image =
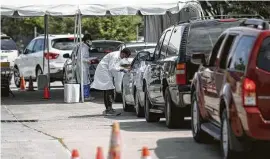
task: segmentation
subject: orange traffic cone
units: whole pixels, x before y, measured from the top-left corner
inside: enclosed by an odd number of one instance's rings
[[[97,147],[97,150],[96,159],[104,159],[103,151],[102,147]]]
[[[25,90],[25,80],[23,76],[21,76],[20,83],[20,90]]]
[[[72,152],[72,154],[71,159],[79,159],[79,153],[77,149],[73,149]]]
[[[148,148],[149,147],[143,147],[142,150],[141,159],[151,159],[150,152]]]
[[[44,91],[43,98],[45,99],[49,99],[50,98],[50,94],[48,86],[45,86]]]
[[[28,91],[34,91],[33,80],[31,75],[29,79],[29,84],[27,92]]]
[[[120,159],[121,157],[121,145],[120,140],[121,142],[120,135],[120,127],[118,122],[114,122],[113,125],[111,137],[109,150],[108,159]]]

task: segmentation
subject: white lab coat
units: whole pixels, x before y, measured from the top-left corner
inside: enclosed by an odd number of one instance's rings
[[[120,71],[120,62],[121,60],[120,55],[120,51],[114,51],[116,52],[112,52],[104,56],[100,62],[99,63],[96,69],[93,83],[91,84],[91,88],[93,88],[99,90],[106,90],[115,89],[115,87],[113,83],[113,77],[115,72]]]
[[[83,85],[88,85],[90,84],[89,73],[89,61],[94,58],[90,58],[89,50],[89,46],[82,42],[79,47],[78,54],[77,53],[76,70],[76,74],[77,82],[80,83],[81,83],[81,70],[80,70],[82,67],[83,71]],[[82,53],[82,66],[81,63],[81,51]]]

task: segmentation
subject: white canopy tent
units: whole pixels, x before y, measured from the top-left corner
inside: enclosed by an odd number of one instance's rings
[[[162,25],[159,23],[166,23],[166,18],[173,23],[180,21],[178,14],[182,11],[190,10],[194,13],[193,16],[199,17],[203,17],[203,12],[199,2],[198,1],[182,0],[181,1],[177,0],[131,0],[127,1],[119,0],[53,0],[41,0],[37,1],[29,0],[9,0],[1,5],[1,16],[14,17],[30,17],[45,16],[45,39],[47,39],[47,16],[75,16],[77,20],[75,22],[75,28],[79,27],[74,31],[74,37],[76,33],[81,43],[81,20],[82,16],[106,16],[110,15],[114,16],[119,15],[144,15],[145,31],[145,39],[148,41],[156,41],[166,25]],[[81,80],[81,96],[82,102],[84,102],[83,93],[83,85]],[[49,77],[49,62],[48,60],[48,79]],[[174,22],[171,21],[171,17],[174,17]],[[150,37],[152,34],[152,38]]]

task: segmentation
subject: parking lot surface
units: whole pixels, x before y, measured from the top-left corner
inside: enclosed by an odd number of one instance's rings
[[[205,144],[198,144],[193,141],[190,129],[190,122],[188,119],[182,129],[168,129],[165,125],[164,118],[161,122],[155,123],[147,123],[144,118],[140,119],[134,116],[134,112],[123,112],[121,116],[106,117],[101,114],[104,109],[102,92],[94,91],[91,93],[96,99],[91,102],[69,104],[63,103],[63,98],[64,91],[62,87],[53,85],[51,92],[51,99],[47,100],[43,99],[43,91],[37,91],[31,92],[23,91],[19,91],[13,87],[15,97],[8,97],[2,98],[1,115],[1,158],[8,159],[26,158],[27,159],[70,158],[70,152],[75,148],[79,150],[81,158],[94,158],[97,146],[102,146],[105,156],[107,156],[111,131],[111,126],[114,121],[118,121],[120,125],[122,142],[123,143],[122,158],[127,159],[139,159],[143,145],[149,147],[153,159],[213,159],[220,159],[219,143]],[[117,111],[122,111],[122,104],[113,104]]]

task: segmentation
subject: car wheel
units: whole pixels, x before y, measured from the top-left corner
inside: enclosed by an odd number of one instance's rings
[[[20,73],[18,68],[16,67],[14,67],[14,83],[17,88],[20,88],[20,79],[21,81],[20,77]]]
[[[145,92],[145,108],[144,106],[145,110],[145,118],[147,122],[157,122],[161,119],[160,118],[159,114],[154,113],[150,112],[150,107],[151,109],[152,105],[150,102],[149,98],[147,94],[147,89]]]
[[[115,103],[116,102],[121,102],[122,101],[121,94],[122,93],[118,93],[117,94],[116,89],[114,89],[114,95],[113,95]]]
[[[125,96],[125,91],[122,87],[122,100],[123,106],[123,110],[126,112],[130,111],[131,107],[131,106],[126,103]]]
[[[136,116],[139,117],[144,117],[145,115],[144,109],[141,105],[139,99],[137,91],[136,91],[134,96],[135,100],[134,98],[135,104],[135,108]]]
[[[36,82],[38,86],[38,76],[42,74],[42,71],[40,67],[37,67],[36,72]]]
[[[231,146],[230,140],[232,133],[231,135],[230,127],[228,121],[226,109],[224,109],[222,113],[222,117],[221,132],[221,144],[222,154],[224,159],[234,159],[239,158],[239,156],[240,154],[233,150]]]
[[[209,135],[201,129],[202,119],[200,115],[198,103],[196,96],[196,92],[194,90],[194,93],[192,95],[191,112],[191,124],[192,134],[195,141],[199,143],[204,143],[208,141],[210,141],[211,138],[210,135]]]
[[[171,99],[171,95],[170,94],[168,86],[165,91],[165,110],[166,126],[169,128],[178,128],[184,123],[184,119],[183,110],[181,113],[181,108],[177,108]]]

